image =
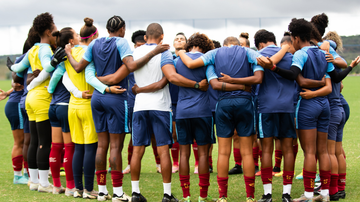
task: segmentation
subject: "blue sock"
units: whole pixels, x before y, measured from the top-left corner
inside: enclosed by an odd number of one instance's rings
[[[85,188],[88,191],[92,191],[93,189],[94,180],[95,170],[95,160],[97,148],[97,143],[92,143],[94,144],[85,144],[85,153],[83,161],[84,168],[84,172]]]
[[[74,150],[72,166],[74,179],[76,189],[83,190],[82,174],[83,172],[83,163],[85,148],[83,144],[75,144],[75,148]]]

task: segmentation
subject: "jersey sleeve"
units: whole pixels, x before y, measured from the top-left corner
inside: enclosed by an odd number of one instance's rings
[[[50,77],[50,73],[49,73],[44,70],[42,70],[36,78],[32,80],[28,86],[27,85],[27,90],[29,91],[31,90],[42,83],[43,82]]]
[[[11,66],[11,70],[18,73],[23,71],[27,68],[30,67],[30,63],[28,57],[28,52],[27,52],[23,59],[18,63]]]
[[[16,73],[16,77],[17,76],[21,78],[24,78],[22,72],[20,73]]]
[[[297,50],[293,56],[292,63],[291,67],[292,66],[295,66],[299,68],[301,70],[302,70],[307,60],[308,55],[307,54],[307,53],[302,50],[298,50],[298,52]]]
[[[63,61],[62,63],[58,65],[58,66],[52,75],[50,81],[48,88],[47,88],[49,93],[52,94],[54,92],[57,85],[60,80],[66,71],[64,65]]]
[[[49,73],[53,71],[55,67],[51,66],[52,52],[50,46],[44,45],[39,47],[39,58],[42,66],[45,71]]]
[[[333,64],[333,62],[332,64],[331,62],[327,64],[327,72],[330,72],[334,70],[335,68]]]
[[[209,83],[212,79],[217,79],[218,77],[216,74],[215,69],[213,65],[208,65],[206,71],[206,76]]]
[[[69,77],[67,72],[65,72],[62,78],[63,78],[62,81],[63,84],[68,91],[74,95],[74,97],[78,98],[82,98],[82,93],[73,83]]]
[[[340,57],[340,56],[330,45],[329,53],[332,54],[333,58],[335,59]]]
[[[253,70],[253,72],[260,71],[264,71],[264,70],[261,66],[257,64],[257,58],[259,58],[263,56],[260,53],[249,48],[245,48],[246,50],[247,57],[248,61],[251,65]]]
[[[132,51],[126,39],[122,38],[118,38],[116,42],[116,45],[122,61],[125,57],[129,56],[132,56]]]
[[[215,57],[218,50],[219,49],[214,49],[212,50],[211,50],[206,53],[200,57],[203,61],[204,62],[204,66],[213,65],[214,65],[215,61]]]
[[[325,78],[331,78],[327,72],[325,75]]]
[[[104,84],[99,80],[97,79],[95,75],[96,71],[93,63],[92,61],[85,69],[85,76],[86,82],[92,86],[101,93],[104,94],[105,92],[105,90],[108,86]]]
[[[93,57],[92,56],[92,49],[94,44],[96,40],[93,40],[89,45],[86,50],[83,56],[83,60],[84,59],[89,62],[92,62]]]
[[[174,64],[174,62],[173,57],[170,51],[168,49],[166,52],[165,50],[162,54],[161,52],[161,68],[166,65],[169,64],[175,65]]]

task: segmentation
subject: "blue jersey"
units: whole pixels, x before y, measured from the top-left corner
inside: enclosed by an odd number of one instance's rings
[[[198,89],[192,88],[183,87],[179,87],[179,92],[178,96],[177,109],[176,119],[198,118],[207,117],[211,117],[212,115],[210,107],[209,98],[209,93],[206,91],[202,91]],[[176,72],[188,79],[199,82],[204,79],[206,79],[206,73],[207,67],[205,66],[194,69],[190,69],[179,59],[176,64]],[[204,54],[197,52],[195,53],[186,53],[191,59],[197,59]]]
[[[295,88],[294,81],[286,79],[274,72],[268,69],[265,69],[262,83],[260,85],[258,96],[258,107],[259,113],[293,113],[294,111],[293,96],[288,96],[293,94],[296,89]],[[278,67],[283,69],[290,70],[291,65],[293,56],[289,53],[286,53],[282,59],[277,65]],[[271,45],[259,51],[262,55],[269,58],[278,52],[281,48]]]
[[[218,99],[219,95],[219,91],[215,90],[210,86],[209,87],[207,91],[209,94],[209,96],[210,108],[212,112],[215,112],[216,106]]]
[[[172,104],[175,105],[176,105],[178,101],[179,88],[180,87],[171,83],[169,83],[169,88],[171,99]],[[176,66],[176,62],[179,60],[179,56],[176,56],[174,53],[173,56],[174,66]]]
[[[231,47],[223,47],[209,51],[200,58],[203,60],[205,66],[210,65],[210,64],[215,65],[215,73],[217,77],[222,77],[220,73],[226,74],[234,78],[242,78],[251,76],[256,71],[263,70],[263,68],[257,65],[257,57],[262,56],[254,50],[248,48],[244,48],[240,46],[233,46]],[[241,90],[237,91],[232,91],[228,92],[220,91],[219,94],[219,98],[225,97],[242,96],[251,96],[251,93]]]
[[[328,95],[327,96],[329,100],[330,105],[339,104],[341,104],[340,96],[341,82],[336,83],[332,81],[331,83],[332,85],[332,92]],[[334,69],[338,72],[341,72],[341,69],[337,67]]]
[[[134,74],[132,71],[128,76],[127,78],[128,80],[128,91],[127,89],[128,97],[128,107],[134,107],[135,97],[135,96],[132,91],[132,87],[133,87],[135,83]]]
[[[23,94],[24,94],[24,90],[19,91],[15,91],[15,89],[9,96],[9,98],[7,102],[15,102],[19,103]],[[23,74],[21,74],[17,73],[17,76],[21,78],[19,82],[19,84],[24,85],[24,81],[25,82]],[[15,64],[19,63],[25,56],[27,54],[24,54],[15,60]]]

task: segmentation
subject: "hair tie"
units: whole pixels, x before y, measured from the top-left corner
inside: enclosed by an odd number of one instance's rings
[[[89,36],[85,37],[81,37],[81,39],[85,39],[89,38],[93,36],[97,33],[98,30],[96,28],[96,31],[92,34]]]

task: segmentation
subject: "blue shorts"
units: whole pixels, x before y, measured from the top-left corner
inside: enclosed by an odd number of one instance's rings
[[[342,107],[340,106],[331,106],[330,113],[330,121],[328,133],[328,138],[329,140],[333,140],[337,142],[342,142],[343,134],[343,129],[346,121],[345,120],[345,113]]]
[[[133,132],[132,131],[132,123],[133,111],[133,107],[128,107],[128,125],[129,133]]]
[[[200,145],[204,145],[216,143],[213,128],[213,121],[212,117],[203,117],[201,118],[177,119],[176,121],[177,139],[180,145],[184,145],[193,144],[195,139],[197,144]]]
[[[157,146],[172,145],[173,141],[172,136],[172,119],[171,112],[163,111],[150,110],[148,111],[138,111],[133,113],[132,128],[132,136],[133,146],[149,146],[151,142],[151,138],[152,134],[154,134]]]
[[[294,117],[295,117],[294,113],[259,113],[259,129],[258,138],[266,138],[270,137],[283,138],[297,138],[296,133],[294,125]]]
[[[251,97],[247,97],[238,97],[224,98],[219,100],[217,104],[215,118],[216,116],[216,131],[218,137],[227,138],[231,138],[234,133],[235,128],[238,132],[238,136],[244,136],[248,137],[255,133],[254,128],[254,111],[252,102]]]
[[[177,104],[172,104],[172,108],[171,106],[172,112],[172,120],[175,121],[176,119],[176,112]]]
[[[54,104],[56,105],[50,105],[49,112],[49,117],[50,123],[52,127],[61,127],[63,132],[67,133],[70,132],[69,126],[68,115],[68,105],[58,105]]]
[[[330,109],[328,99],[323,97],[317,97],[319,98],[305,99],[300,98],[298,102],[296,113],[296,121],[297,129],[304,130],[313,129],[317,129],[318,132],[321,132],[328,133],[329,120],[330,116]]]
[[[18,102],[7,102],[5,106],[5,114],[9,121],[11,126],[11,130],[23,129],[23,120],[20,107]]]
[[[350,115],[350,109],[348,104],[344,105],[342,105],[345,113],[345,124],[348,120]]]
[[[29,123],[29,119],[25,109],[25,107],[23,108],[21,108],[21,112],[23,119],[23,125],[24,133],[30,133]]]
[[[104,132],[108,132],[114,134],[120,134],[129,132],[128,117],[128,111],[127,100],[121,99],[114,97],[106,95],[108,94],[102,95],[96,94],[94,93],[91,100],[91,106],[95,128],[97,133]]]

